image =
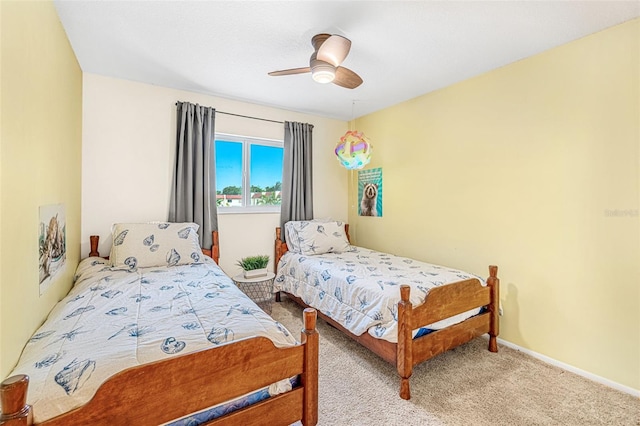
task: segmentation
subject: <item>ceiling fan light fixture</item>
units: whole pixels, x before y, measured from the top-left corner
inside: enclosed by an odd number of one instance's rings
[[[311,73],[313,80],[322,84],[333,83],[339,86],[349,89],[353,89],[359,86],[363,82],[361,77],[351,70],[340,65],[350,51],[351,41],[344,37],[322,33],[315,35],[312,39],[312,44],[315,50],[311,55],[309,61],[309,67],[294,68],[275,71],[267,73],[271,76],[282,76],[300,74]]]
[[[335,78],[335,67],[327,63],[316,63],[312,68],[312,76],[313,80],[319,83],[324,84],[333,82]]]
[[[313,73],[312,74],[312,78],[317,82],[322,84],[331,83],[335,78],[335,73],[331,70],[321,70]]]

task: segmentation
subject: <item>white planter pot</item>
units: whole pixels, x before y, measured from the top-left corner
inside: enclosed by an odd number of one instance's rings
[[[265,267],[261,269],[249,270],[245,270],[244,273],[244,277],[247,278],[255,278],[265,276],[267,275],[268,271]]]

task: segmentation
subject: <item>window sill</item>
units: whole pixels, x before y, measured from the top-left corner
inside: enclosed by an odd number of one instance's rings
[[[216,212],[220,215],[239,214],[275,214],[280,215],[281,212],[280,209],[276,210],[270,210],[258,208],[218,208]]]

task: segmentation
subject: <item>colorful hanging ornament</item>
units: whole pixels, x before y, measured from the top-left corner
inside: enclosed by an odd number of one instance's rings
[[[371,156],[372,146],[362,132],[354,131],[351,130],[346,132],[344,136],[341,137],[335,149],[335,153],[340,164],[349,170],[357,169],[361,169],[370,162]]]

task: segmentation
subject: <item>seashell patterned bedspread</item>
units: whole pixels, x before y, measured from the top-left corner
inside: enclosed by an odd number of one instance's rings
[[[407,258],[355,246],[351,246],[350,250],[342,253],[327,253],[310,256],[288,252],[283,255],[278,266],[278,273],[275,278],[275,291],[283,290],[300,298],[308,305],[329,316],[357,336],[367,332],[374,337],[397,343],[397,306],[400,299],[400,285],[405,284],[411,286],[410,299],[414,307],[424,303],[426,296],[431,288],[471,278],[477,278],[483,286],[487,282],[480,277],[466,272],[442,266],[430,264]],[[480,307],[429,325],[427,329],[440,329],[460,322],[480,312]],[[420,331],[414,329],[414,337]]]
[[[18,364],[11,374],[27,374],[30,378],[28,402],[34,407],[35,422],[42,422],[86,403],[104,381],[115,373],[124,369],[171,356],[212,347],[258,335],[270,338],[278,348],[297,344],[296,339],[281,325],[261,310],[233,284],[232,280],[208,257],[204,263],[170,267],[139,268],[134,273],[112,268],[105,259],[94,257],[82,260],[78,267],[74,286],[68,295],[54,307],[47,320],[26,344]]]

